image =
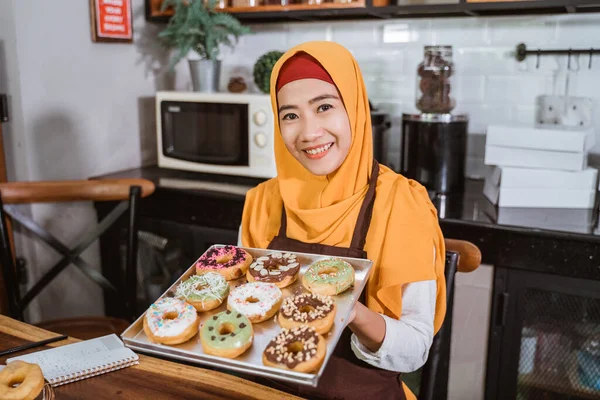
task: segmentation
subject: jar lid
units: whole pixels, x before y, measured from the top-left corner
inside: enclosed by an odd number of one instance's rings
[[[439,53],[444,56],[452,56],[452,46],[448,45],[426,45],[428,46],[424,46],[424,54],[431,53]]]
[[[406,121],[434,122],[441,122],[445,123],[456,122],[468,122],[468,114],[458,114],[456,115],[447,113],[446,114],[422,113],[420,114],[403,114],[403,120]]]

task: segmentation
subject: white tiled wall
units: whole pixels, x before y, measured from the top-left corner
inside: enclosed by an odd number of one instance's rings
[[[516,45],[522,42],[530,48],[587,48],[600,46],[600,14],[578,15],[477,18],[420,19],[254,25],[252,29],[255,34],[243,38],[235,50],[224,58],[224,87],[232,68],[242,66],[247,73],[246,77],[251,80],[252,65],[261,54],[271,50],[285,50],[293,45],[310,40],[332,40],[341,43],[353,52],[363,71],[369,96],[376,106],[394,114],[396,122],[389,150],[391,156],[395,156],[400,147],[398,117],[404,112],[418,112],[414,105],[416,77],[416,67],[422,58],[423,46],[434,44],[452,44],[457,72],[453,89],[457,102],[456,113],[466,112],[470,115],[469,133],[483,134],[489,123],[532,123],[535,113],[535,97],[544,94],[564,95],[566,71],[566,57],[546,56],[541,58],[539,68],[536,68],[536,56],[529,56],[522,64],[516,61],[513,54]],[[569,95],[597,97],[600,92],[600,57],[592,60],[592,68],[588,71],[588,55],[572,57],[572,67],[580,66],[580,71],[570,73]],[[402,42],[390,43],[390,37]],[[599,146],[594,152],[600,152]]]

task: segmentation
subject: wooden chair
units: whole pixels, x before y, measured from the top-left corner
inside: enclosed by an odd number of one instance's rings
[[[481,253],[478,247],[467,241],[451,239],[446,239],[446,263],[445,270],[447,305],[447,309],[444,323],[434,338],[430,350],[428,359],[421,371],[421,379],[418,399],[423,400],[442,400],[447,398],[451,337],[452,314],[454,291],[454,280],[456,272],[468,273],[477,269],[481,262]]]
[[[82,180],[18,182],[0,183],[0,261],[8,302],[8,315],[16,319],[24,320],[24,311],[30,303],[45,287],[69,265],[73,264],[98,285],[119,297],[124,306],[128,320],[104,317],[81,317],[42,322],[37,325],[45,329],[83,339],[114,333],[120,334],[136,316],[137,258],[137,236],[139,199],[153,193],[155,188],[152,182],[142,179],[118,179],[114,180]],[[82,201],[120,201],[107,216],[88,232],[80,237],[79,243],[71,250],[29,217],[21,212],[15,205],[22,204],[79,202]],[[8,222],[21,226],[33,236],[47,244],[64,257],[51,268],[21,297],[10,231],[7,226]],[[100,273],[89,266],[79,255],[123,215],[128,211],[128,229],[125,276],[123,282],[110,282]]]

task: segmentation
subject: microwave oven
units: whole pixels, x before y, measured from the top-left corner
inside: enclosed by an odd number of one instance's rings
[[[192,92],[158,91],[156,95],[157,137],[158,167],[209,173],[264,178],[268,179],[276,176],[273,139],[274,125],[270,96],[258,94],[208,93]]]

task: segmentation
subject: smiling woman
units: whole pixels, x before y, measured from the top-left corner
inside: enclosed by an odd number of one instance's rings
[[[359,65],[347,49],[334,42],[308,42],[291,49],[282,56],[274,67],[271,78],[271,100],[275,118],[275,154],[278,176],[247,192],[241,228],[241,241],[244,246],[320,254],[343,257],[368,258],[373,261],[373,272],[362,298],[347,321],[348,325],[326,366],[317,388],[287,386],[284,390],[313,399],[328,398],[361,399],[369,392],[368,398],[395,399],[415,399],[414,395],[400,382],[399,373],[415,371],[425,363],[434,333],[438,331],[445,315],[444,242],[438,223],[436,211],[423,187],[415,181],[409,180],[374,160],[369,102]]]

